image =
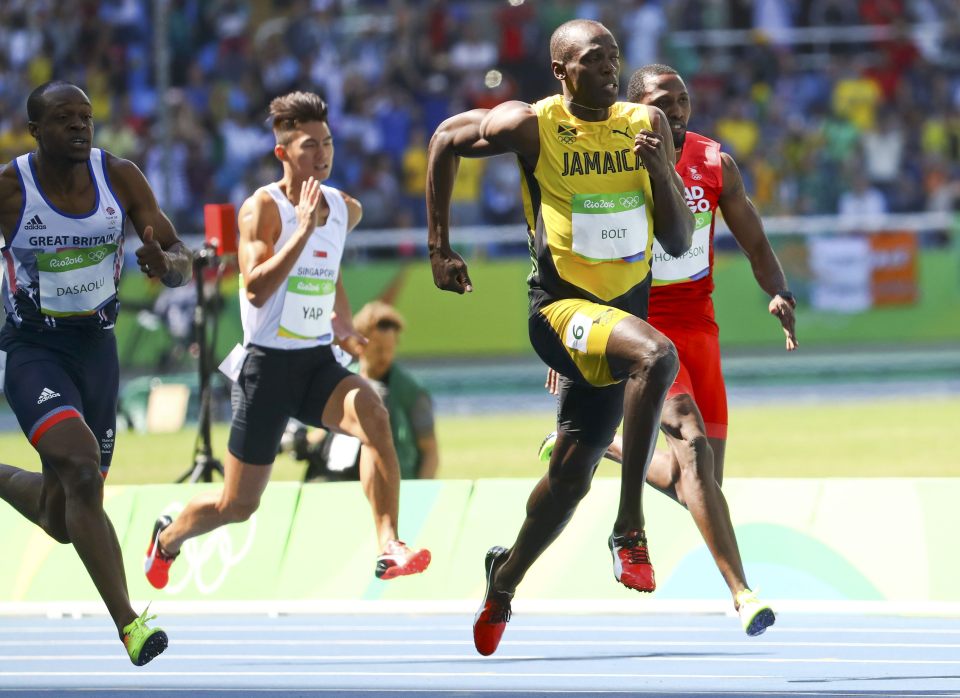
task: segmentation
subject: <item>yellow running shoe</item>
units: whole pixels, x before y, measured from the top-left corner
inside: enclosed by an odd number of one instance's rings
[[[775,623],[776,615],[769,605],[759,600],[755,592],[748,588],[736,594],[735,601],[739,616],[744,630],[748,636],[757,636],[763,634],[767,628]]]
[[[143,666],[163,652],[168,647],[168,638],[165,632],[159,628],[149,628],[146,623],[154,619],[156,615],[148,616],[149,604],[146,610],[137,618],[123,629],[123,642],[133,664],[137,666]]]

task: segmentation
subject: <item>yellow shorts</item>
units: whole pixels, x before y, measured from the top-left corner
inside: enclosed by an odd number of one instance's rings
[[[544,332],[534,333],[532,324],[531,337],[535,349],[548,364],[563,375],[576,379],[554,363],[564,363],[549,360],[548,356],[556,356],[557,346],[547,347],[545,343],[552,342],[555,346],[558,339],[566,353],[585,382],[598,388],[620,382],[612,376],[606,355],[607,344],[612,330],[622,319],[633,316],[619,309],[581,299],[562,299],[540,308],[538,314],[552,330],[550,339]]]

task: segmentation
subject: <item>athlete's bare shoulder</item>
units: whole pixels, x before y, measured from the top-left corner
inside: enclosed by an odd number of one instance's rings
[[[238,221],[241,238],[245,237],[274,241],[279,237],[282,226],[279,209],[273,198],[265,188],[259,188],[248,197],[242,204],[238,213]]]
[[[6,229],[8,223],[13,224],[7,220],[9,216],[18,216],[23,200],[23,194],[18,173],[13,161],[0,166],[0,223]]]
[[[127,159],[115,156],[107,151],[102,151],[103,161],[111,186],[118,196],[121,202],[128,210],[134,207],[144,206],[146,202],[156,207],[156,198],[149,183],[140,168],[133,162]]]
[[[133,162],[127,159],[116,156],[108,151],[104,150],[102,152],[103,161],[112,182],[122,184],[126,183],[128,178],[137,176],[144,177],[139,167]]]
[[[480,127],[480,136],[489,142],[520,155],[532,165],[536,163],[539,153],[539,135],[538,116],[532,105],[523,101],[512,100],[500,104],[489,111],[484,117]]]

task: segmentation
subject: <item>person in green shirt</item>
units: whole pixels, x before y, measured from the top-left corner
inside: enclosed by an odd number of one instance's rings
[[[388,409],[393,437],[403,479],[430,479],[436,477],[439,464],[438,446],[434,428],[434,416],[431,396],[409,371],[395,362],[396,351],[404,323],[402,316],[389,304],[376,300],[364,305],[354,317],[354,328],[369,340],[360,350],[359,373],[373,383]],[[310,462],[303,479],[328,481],[359,480],[360,441],[352,437],[318,430],[308,434],[301,425],[295,432],[292,444],[295,458]]]
[[[439,464],[438,446],[434,428],[434,417],[431,397],[410,372],[394,361],[400,334],[404,325],[403,317],[391,306],[379,300],[364,305],[354,318],[355,328],[369,340],[361,350],[359,363],[361,375],[374,382],[380,391],[389,412],[394,440],[400,462],[402,478],[430,479],[435,477]]]

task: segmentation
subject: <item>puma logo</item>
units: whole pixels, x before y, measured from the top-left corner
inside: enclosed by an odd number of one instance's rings
[[[629,139],[633,139],[633,135],[630,132],[629,125],[622,130],[615,129],[611,127],[611,132],[619,134],[624,136]]]

